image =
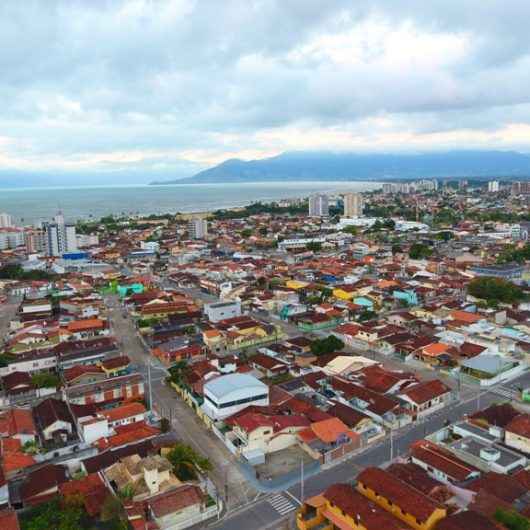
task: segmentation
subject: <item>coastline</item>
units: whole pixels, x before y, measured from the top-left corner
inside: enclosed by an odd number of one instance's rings
[[[6,190],[0,194],[0,212],[5,212],[13,216],[19,226],[27,226],[49,220],[60,210],[63,214],[66,220],[70,222],[95,220],[110,215],[128,217],[169,214],[173,215],[180,214],[185,218],[190,216],[205,217],[218,210],[237,210],[256,202],[269,203],[300,199],[315,193],[334,195],[347,192],[366,192],[380,188],[383,183],[367,181],[348,182],[334,181],[321,182],[307,181],[308,182],[260,183],[250,185],[234,184],[212,185],[208,184],[149,186],[150,185],[73,187],[59,188],[20,188],[16,190]]]

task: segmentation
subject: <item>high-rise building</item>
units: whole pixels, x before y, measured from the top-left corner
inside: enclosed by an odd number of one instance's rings
[[[10,228],[15,226],[14,219],[10,214],[4,213],[0,213],[0,228]]]
[[[208,233],[208,225],[205,219],[198,218],[189,219],[188,226],[189,237],[192,239],[201,239],[205,238]]]
[[[511,194],[514,195],[526,195],[530,194],[530,181],[516,181],[512,183],[511,188]]]
[[[309,208],[308,215],[311,217],[327,217],[329,214],[329,204],[327,195],[321,194],[316,194],[309,197]]]
[[[357,217],[361,217],[363,212],[363,199],[362,194],[358,193],[346,193],[344,196],[344,217],[349,218]]]
[[[65,253],[77,251],[77,242],[75,225],[65,223],[63,215],[59,212],[54,218],[54,223],[44,223],[43,226],[45,235],[46,249],[47,256],[60,256]]]
[[[495,181],[497,180],[493,181],[489,181],[488,184],[488,192],[490,193],[494,193],[499,192],[499,181]]]
[[[39,253],[46,250],[46,240],[44,231],[39,229],[32,230],[26,230],[24,233],[24,243],[26,247],[26,252],[29,254]]]

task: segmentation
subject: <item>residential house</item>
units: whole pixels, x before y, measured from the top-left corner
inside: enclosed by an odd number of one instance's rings
[[[197,524],[217,514],[217,505],[214,503],[208,507],[207,502],[207,497],[198,486],[191,484],[184,484],[170,491],[165,492],[150,498],[147,502],[149,513],[153,521],[157,524],[157,528],[164,529],[171,529],[175,528],[182,529]]]
[[[445,407],[452,399],[452,392],[450,387],[438,379],[424,381],[407,387],[397,395],[405,402],[405,406],[414,421],[425,417]]]
[[[0,412],[0,437],[5,438],[16,439],[20,441],[22,445],[28,442],[35,442],[37,433],[31,410],[15,408],[12,408],[7,410]]]
[[[96,403],[102,405],[114,404],[123,401],[142,400],[144,395],[144,380],[142,375],[138,373],[134,373],[107,379],[93,383],[77,385],[63,389],[63,393],[65,397],[70,403],[83,404]]]
[[[67,477],[66,470],[63,466],[51,464],[47,464],[38,469],[29,473],[24,479],[20,489],[20,498],[24,507],[36,505],[50,500],[57,495],[60,485],[68,481]]]
[[[360,493],[391,514],[416,530],[432,530],[440,520],[447,515],[446,509],[441,505],[423,494],[418,490],[384,470],[373,467],[367,467],[359,474],[357,480],[357,489]]]
[[[335,528],[357,530],[405,530],[409,527],[357,491],[349,484],[334,484],[320,494],[306,499],[297,513],[296,523],[299,530],[328,529]]]
[[[474,478],[477,478],[480,474],[480,470],[457,457],[456,455],[445,449],[427,440],[419,440],[410,446],[411,462],[419,466],[428,472],[430,476],[446,484],[460,484]]]
[[[505,443],[507,446],[522,452],[526,454],[530,454],[530,415],[526,413],[525,414],[521,414],[511,420],[505,427]]]
[[[75,433],[74,421],[67,404],[63,401],[53,398],[49,398],[36,405],[33,409],[33,415],[41,437],[45,441],[61,441],[64,443],[69,437]]]
[[[323,464],[327,464],[334,460],[342,457],[360,447],[360,441],[361,437],[350,429],[338,418],[333,417],[328,419],[315,422],[297,434],[300,446],[313,458],[320,461]]]
[[[133,497],[134,501],[144,500],[156,494],[173,489],[181,484],[172,471],[172,465],[167,459],[159,455],[147,456],[143,458],[136,454],[122,458],[117,462],[109,467],[104,473],[106,478],[119,493],[130,489],[134,492]]]

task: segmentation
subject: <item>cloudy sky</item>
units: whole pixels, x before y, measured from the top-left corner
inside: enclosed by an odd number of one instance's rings
[[[110,172],[125,180],[134,172],[150,181],[150,176],[185,177],[228,158],[262,158],[288,150],[417,151],[454,148],[494,148],[530,151],[530,40],[528,36],[529,0],[124,0],[4,0],[0,4],[0,171],[59,172],[72,175],[87,172]]]

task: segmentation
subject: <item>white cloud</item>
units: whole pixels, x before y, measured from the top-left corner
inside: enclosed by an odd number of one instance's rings
[[[447,0],[443,3],[414,0],[363,0],[354,3],[346,0],[274,0],[250,2],[206,0],[116,0],[104,2],[37,1],[0,3],[0,131],[0,169],[95,170],[139,169],[150,179],[149,170],[180,176],[231,157],[258,158],[294,149],[389,150],[428,150],[452,147],[495,147],[530,150],[530,42],[526,36],[530,3],[520,0]]]

